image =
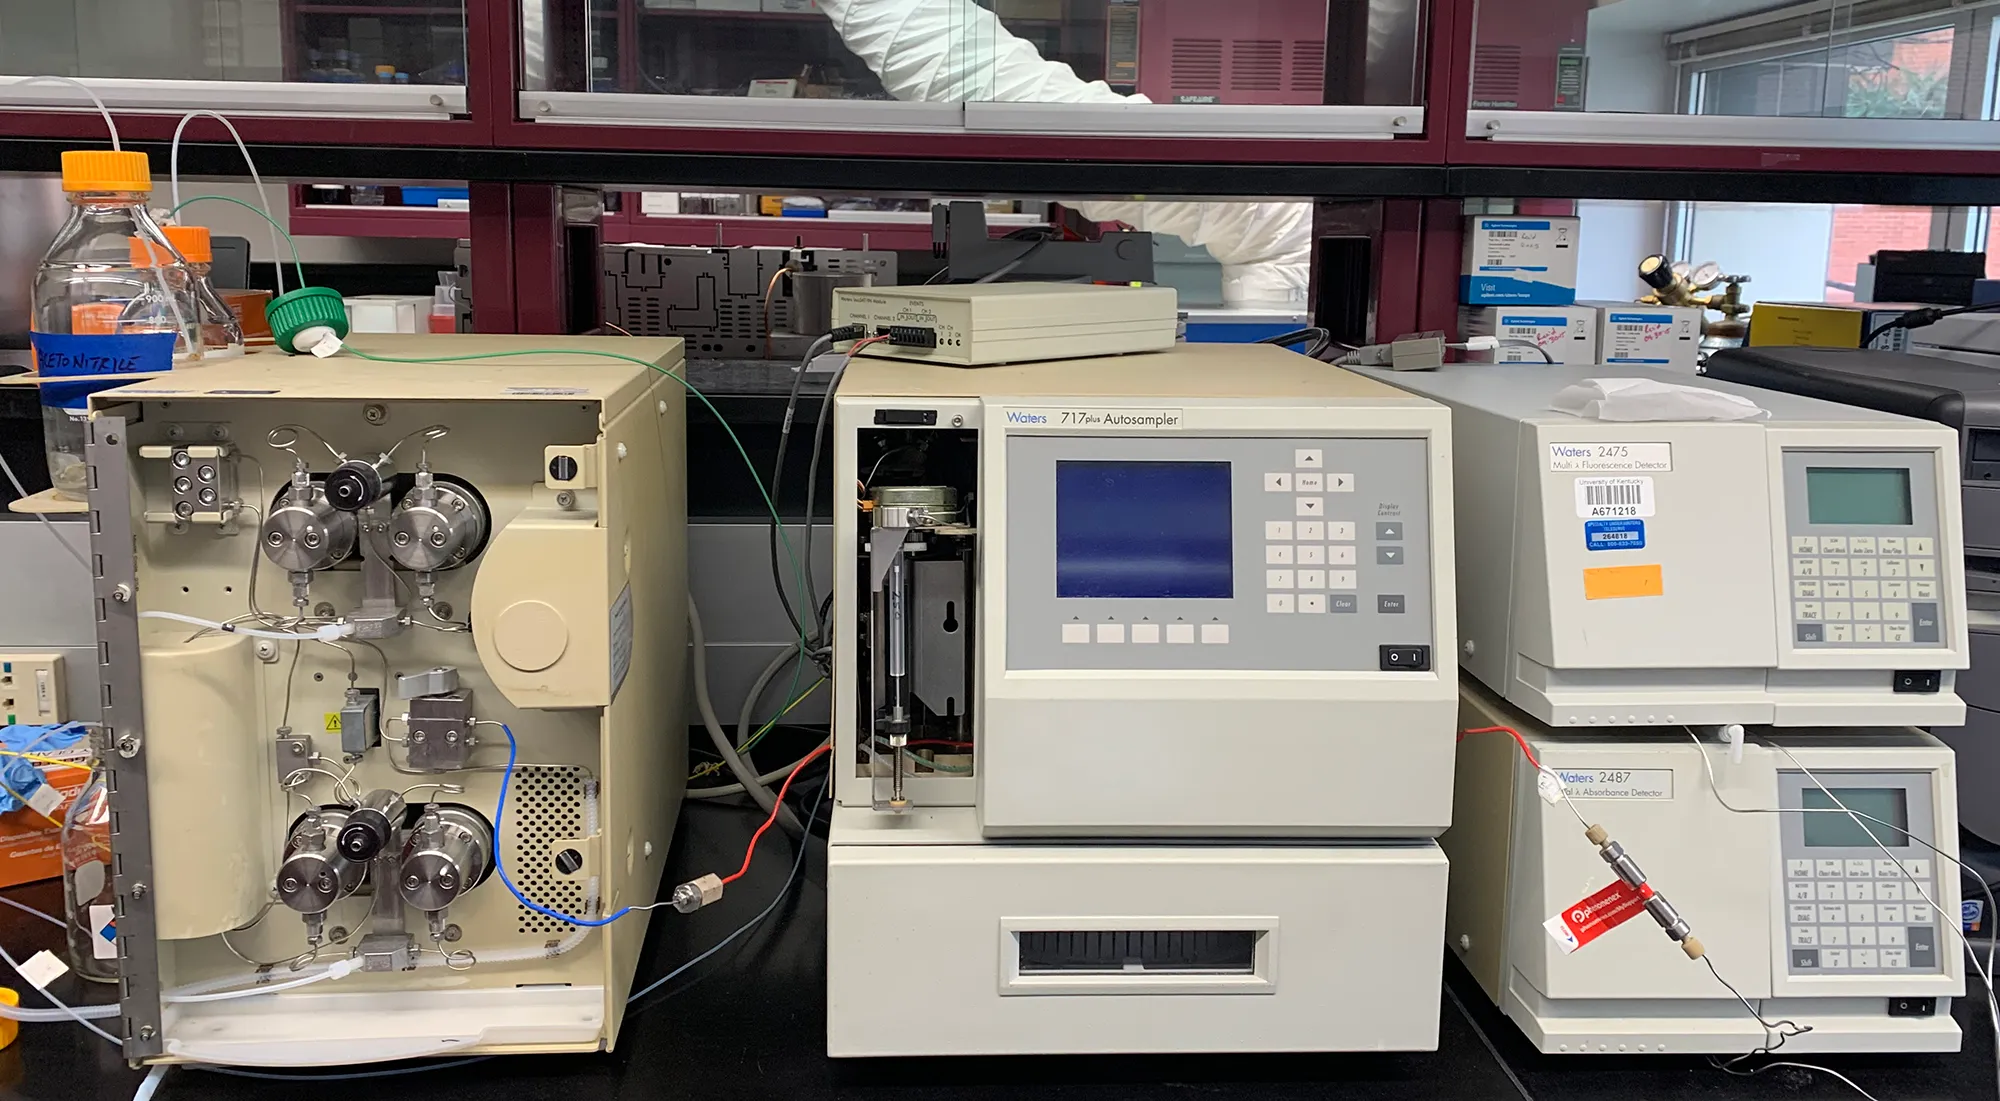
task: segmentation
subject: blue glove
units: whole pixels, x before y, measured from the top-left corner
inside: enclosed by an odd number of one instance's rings
[[[88,729],[80,722],[57,725],[17,725],[0,728],[0,748],[16,754],[23,753],[47,754],[53,751],[68,749],[84,737]],[[0,814],[23,807],[22,801],[32,795],[46,783],[41,769],[37,763],[21,756],[0,756],[0,807]]]

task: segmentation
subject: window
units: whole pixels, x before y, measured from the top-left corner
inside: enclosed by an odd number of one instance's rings
[[[1963,117],[1952,79],[1956,28],[1944,27],[1697,71],[1693,89],[1694,114],[1711,115],[1797,117],[1928,118]]]

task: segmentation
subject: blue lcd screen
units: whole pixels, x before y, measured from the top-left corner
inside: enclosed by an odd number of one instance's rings
[[[1226,462],[1139,462],[1059,461],[1056,465],[1056,581],[1059,598],[1171,598],[1226,599],[1233,597],[1232,503],[1231,466]]]

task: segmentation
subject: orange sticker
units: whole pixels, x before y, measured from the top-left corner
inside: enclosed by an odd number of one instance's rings
[[[1583,571],[1585,598],[1591,600],[1663,596],[1662,566],[1650,565],[1591,568]]]
[[[119,331],[119,322],[124,308],[122,304],[111,302],[93,302],[73,305],[71,309],[71,332],[79,334],[112,334]]]

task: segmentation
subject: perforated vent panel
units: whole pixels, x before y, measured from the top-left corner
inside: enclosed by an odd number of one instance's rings
[[[1282,88],[1285,53],[1284,43],[1272,40],[1239,40],[1233,43],[1231,90],[1236,91],[1278,91]]]
[[[1171,86],[1175,92],[1190,94],[1215,94],[1221,91],[1223,48],[1219,39],[1175,39],[1172,46]]]
[[[1499,107],[1510,108],[1518,106],[1522,79],[1523,51],[1519,45],[1497,44],[1481,44],[1475,50],[1472,96],[1474,107]]]
[[[585,901],[587,875],[566,875],[555,869],[550,843],[560,839],[580,837],[584,833],[583,800],[584,769],[572,767],[518,767],[510,784],[503,833],[506,866],[513,881],[526,896],[553,910],[578,915]],[[567,933],[575,927],[542,915],[517,902],[518,930],[524,934]]]
[[[1293,41],[1290,80],[1290,91],[1311,98],[1306,102],[1318,102],[1324,93],[1326,60],[1326,43],[1319,40]]]

